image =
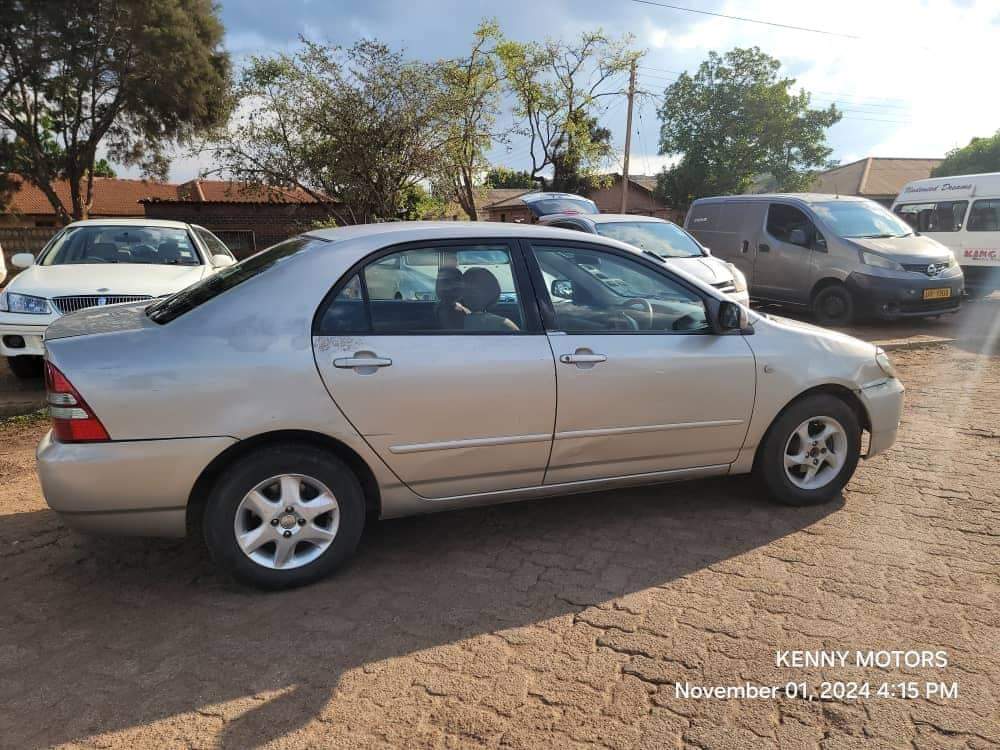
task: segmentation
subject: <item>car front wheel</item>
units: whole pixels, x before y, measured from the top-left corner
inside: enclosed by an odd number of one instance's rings
[[[214,561],[241,582],[266,589],[281,589],[304,585],[330,574],[353,553],[361,536],[365,519],[365,504],[360,484],[350,468],[337,458],[318,448],[306,445],[286,445],[263,448],[243,457],[230,467],[213,488],[205,508],[204,529],[206,542]]]
[[[847,403],[833,395],[820,394],[801,399],[787,408],[771,426],[761,447],[755,469],[771,496],[780,503],[799,506],[819,504],[832,500],[850,480],[857,466],[860,450],[860,427],[856,413]]]
[[[847,326],[854,320],[854,299],[848,288],[838,283],[823,288],[815,296],[812,307],[817,321],[821,326]]]

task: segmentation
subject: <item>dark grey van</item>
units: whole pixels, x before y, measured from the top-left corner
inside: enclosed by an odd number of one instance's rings
[[[828,325],[845,325],[858,315],[886,318],[936,315],[959,310],[964,287],[963,274],[950,250],[935,240],[915,234],[911,227],[876,202],[856,197],[806,193],[724,196],[698,199],[691,205],[684,227],[717,256],[736,265],[748,279],[752,299],[811,308],[820,323]]]

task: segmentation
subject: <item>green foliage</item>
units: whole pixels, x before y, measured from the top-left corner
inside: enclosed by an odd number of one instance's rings
[[[116,173],[106,158],[101,158],[93,166],[92,172],[95,177],[114,178],[118,175]]]
[[[221,48],[224,31],[211,0],[6,0],[2,6],[3,23],[0,30],[0,168],[17,173],[40,188],[63,221],[86,217],[93,198],[92,176],[110,169],[95,158],[100,146],[114,162],[139,166],[147,175],[164,177],[168,166],[164,149],[172,142],[184,143],[200,130],[225,118],[229,57]],[[52,186],[60,178],[70,183],[71,205],[63,205]]]
[[[484,190],[477,178],[488,166],[486,154],[492,146],[495,138],[504,138],[504,134],[496,132],[496,121],[499,114],[502,89],[502,70],[494,48],[502,36],[496,20],[482,22],[475,32],[472,47],[468,56],[455,60],[446,60],[439,63],[439,71],[443,82],[442,123],[444,142],[443,156],[439,173],[435,178],[438,193],[453,194],[471,221],[478,218],[476,200]]]
[[[841,119],[841,114],[833,104],[827,109],[812,109],[808,92],[792,93],[793,79],[779,76],[780,61],[755,48],[737,48],[721,56],[713,51],[693,76],[683,73],[667,90],[659,114],[661,119],[660,154],[681,156],[678,162],[658,176],[657,192],[660,198],[676,206],[686,205],[699,196],[746,192],[756,175],[770,173],[781,191],[805,190],[817,169],[825,167],[831,151],[825,140],[825,130]]]
[[[379,42],[364,40],[346,49],[305,41],[298,53],[250,58],[233,91],[234,113],[227,125],[214,131],[201,147],[219,167],[215,170],[252,184],[299,187],[320,201],[340,201],[344,220],[353,223],[364,223],[403,215],[407,191],[419,181],[439,174],[446,137],[441,127],[445,99],[438,65],[409,61]]]
[[[631,37],[614,39],[599,31],[582,33],[577,41],[548,40],[544,43],[521,43],[505,39],[497,48],[504,66],[508,87],[515,100],[514,112],[519,124],[516,132],[529,138],[532,163],[531,176],[538,179],[549,166],[553,169],[552,187],[583,184],[587,177],[595,175],[611,154],[610,132],[596,126],[596,116],[601,98],[621,95],[622,91],[614,85],[614,80],[627,70],[640,55],[630,49]]]
[[[438,218],[444,213],[446,202],[439,196],[426,189],[418,183],[409,186],[405,191],[400,213],[398,218],[405,220],[417,220]]]
[[[514,170],[501,166],[490,169],[486,174],[485,183],[487,187],[496,189],[505,188],[521,188],[530,189],[536,185],[529,172],[525,170]]]
[[[950,150],[941,164],[932,171],[931,175],[936,177],[995,172],[1000,172],[1000,129],[993,136],[985,137],[975,137],[966,146]]]

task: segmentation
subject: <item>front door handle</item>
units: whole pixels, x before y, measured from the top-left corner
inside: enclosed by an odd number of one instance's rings
[[[759,252],[765,253],[770,251],[770,246],[767,244],[759,244],[758,248]]]
[[[392,360],[388,358],[382,358],[374,356],[360,356],[356,355],[352,357],[334,359],[333,362],[334,367],[347,369],[358,368],[374,368],[387,367],[392,365]]]
[[[607,361],[607,356],[602,354],[586,353],[578,353],[574,354],[564,354],[560,356],[560,362],[567,364],[593,364]]]
[[[743,244],[740,248],[740,253],[746,253],[750,251],[750,240],[743,240]]]

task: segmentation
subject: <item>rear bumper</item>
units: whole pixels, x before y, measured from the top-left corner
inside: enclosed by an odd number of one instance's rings
[[[58,443],[48,432],[39,445],[36,454],[39,476],[46,501],[68,526],[86,532],[154,536],[184,536],[186,532],[186,510],[192,487],[204,468],[225,449],[238,441],[227,437],[194,438],[78,444]]]
[[[38,325],[31,325],[8,323],[4,322],[0,318],[0,355],[8,357],[27,355],[38,356],[44,356],[43,336],[48,324]],[[14,343],[7,337],[20,338],[24,346],[8,345]]]
[[[859,395],[868,414],[871,424],[869,446],[866,458],[870,458],[890,448],[895,442],[902,413],[905,389],[902,383],[895,377],[862,388]]]
[[[845,281],[861,313],[885,319],[926,316],[959,311],[965,281],[961,273],[946,277],[921,277],[915,274],[910,278],[897,278],[852,272]],[[924,289],[950,289],[949,297],[943,299],[923,300]]]

